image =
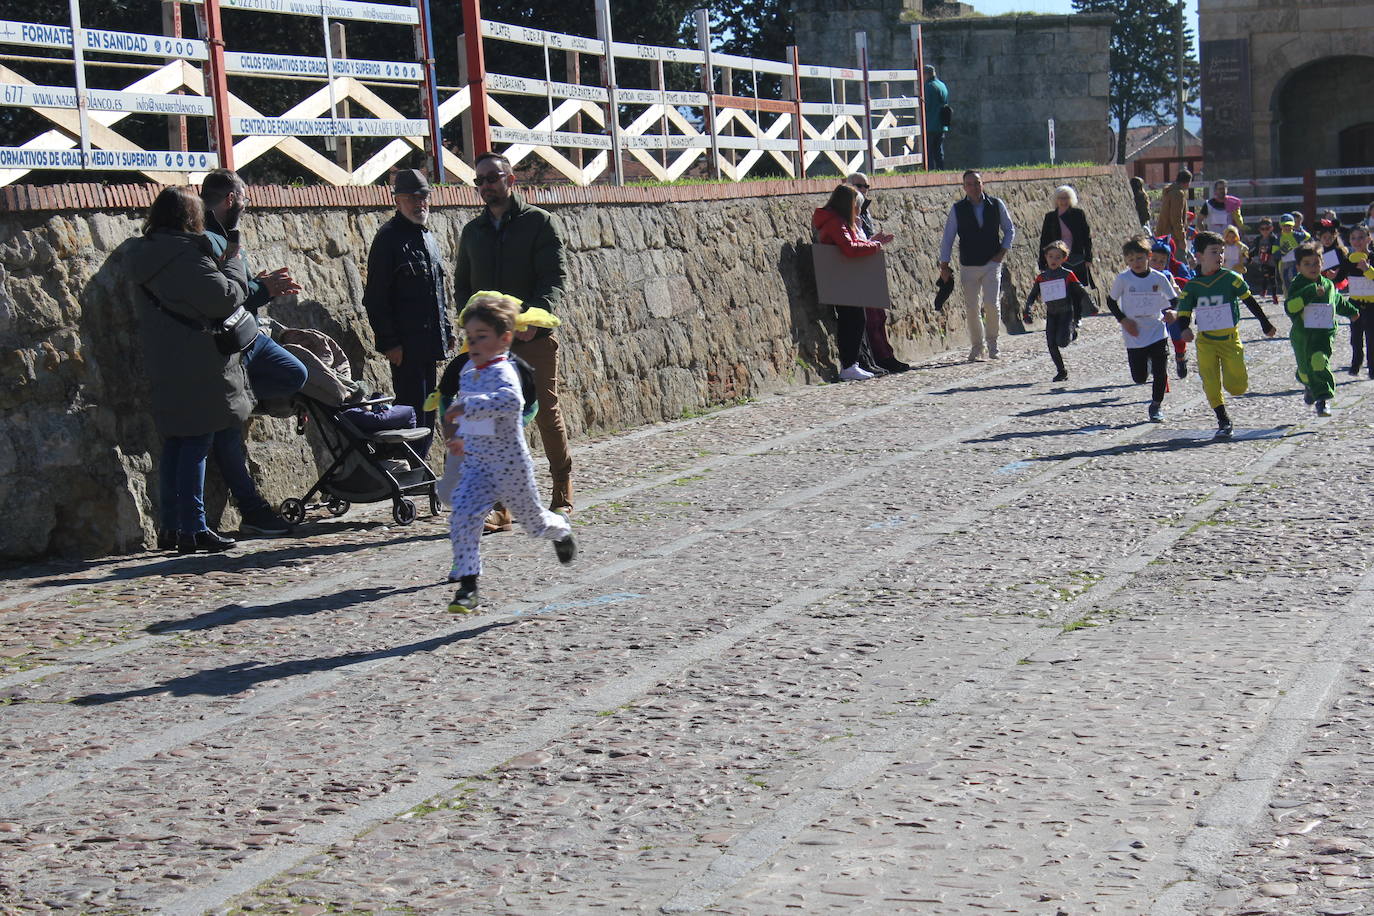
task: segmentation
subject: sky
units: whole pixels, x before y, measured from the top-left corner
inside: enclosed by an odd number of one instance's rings
[[[979,12],[989,15],[997,15],[1014,12],[1057,13],[1073,13],[1073,7],[1070,0],[963,0],[970,3]],[[1195,54],[1197,46],[1197,0],[1185,0],[1185,16],[1189,29],[1193,32]],[[1189,129],[1196,130],[1200,128],[1200,119],[1189,115],[1187,122]]]

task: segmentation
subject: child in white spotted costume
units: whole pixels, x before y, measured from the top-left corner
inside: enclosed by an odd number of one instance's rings
[[[459,481],[453,492],[450,524],[453,559],[450,580],[462,583],[449,609],[464,610],[476,607],[477,577],[481,575],[480,545],[485,517],[497,502],[502,502],[532,537],[553,539],[560,560],[568,564],[576,553],[567,518],[546,510],[540,504],[531,457],[526,444],[521,419],[524,404],[519,377],[508,355],[519,307],[510,297],[488,295],[474,298],[460,317],[472,358],[462,372],[459,392],[445,418],[458,427],[449,444],[450,453],[463,456]]]

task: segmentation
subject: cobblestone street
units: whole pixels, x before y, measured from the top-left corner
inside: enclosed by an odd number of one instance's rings
[[[964,363],[961,349],[899,377],[811,388],[575,447],[580,560],[563,569],[547,543],[513,533],[484,538],[484,608],[469,617],[448,614],[446,516],[397,528],[384,504],[309,523],[298,538],[245,542],[230,556],[147,555],[7,570],[0,589],[0,912],[13,913],[702,913],[759,916],[786,914],[1374,914],[1374,662],[1372,382],[1340,373],[1333,419],[1316,419],[1293,380],[1292,349],[1244,321],[1252,394],[1229,401],[1237,438],[1220,443],[1196,373],[1172,383],[1163,425],[1145,423],[1149,388],[1131,386],[1115,321],[1097,316],[1066,354],[1071,381],[1053,386],[1042,333],[1005,338],[1000,362]]]

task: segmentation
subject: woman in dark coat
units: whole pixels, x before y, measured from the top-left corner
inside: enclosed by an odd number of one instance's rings
[[[130,255],[131,296],[139,311],[146,373],[150,383],[150,401],[155,424],[164,441],[160,470],[160,492],[165,518],[173,516],[166,508],[175,505],[177,552],[221,551],[235,544],[207,528],[203,496],[206,460],[215,433],[244,422],[253,406],[241,354],[221,355],[206,328],[233,314],[246,298],[248,285],[242,258],[235,257],[221,266],[203,232],[203,204],[190,188],[168,187],[159,194],[150,209],[141,238],[136,241]]]
[[[1095,289],[1091,274],[1091,265],[1093,258],[1091,234],[1084,212],[1079,208],[1076,191],[1070,186],[1065,185],[1056,189],[1054,194],[1055,208],[1046,214],[1043,221],[1039,247],[1039,266],[1042,271],[1047,267],[1043,254],[1044,248],[1054,241],[1062,241],[1069,246],[1070,254],[1064,266],[1071,270],[1084,287]],[[1095,308],[1087,297],[1083,297],[1090,312],[1095,312]],[[1075,320],[1081,319],[1081,315],[1075,314]]]

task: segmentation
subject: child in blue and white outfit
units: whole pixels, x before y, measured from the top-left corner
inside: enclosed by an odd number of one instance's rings
[[[448,444],[450,453],[463,459],[458,483],[453,492],[450,528],[454,562],[449,577],[460,584],[448,610],[461,613],[477,607],[481,565],[479,548],[486,516],[497,502],[502,502],[531,536],[552,539],[560,562],[569,565],[577,554],[568,518],[543,509],[538,496],[531,457],[526,444],[521,419],[524,404],[520,380],[509,352],[520,308],[516,300],[499,294],[480,294],[472,298],[458,319],[466,334],[470,360],[462,371],[459,391],[444,419],[458,428]]]

